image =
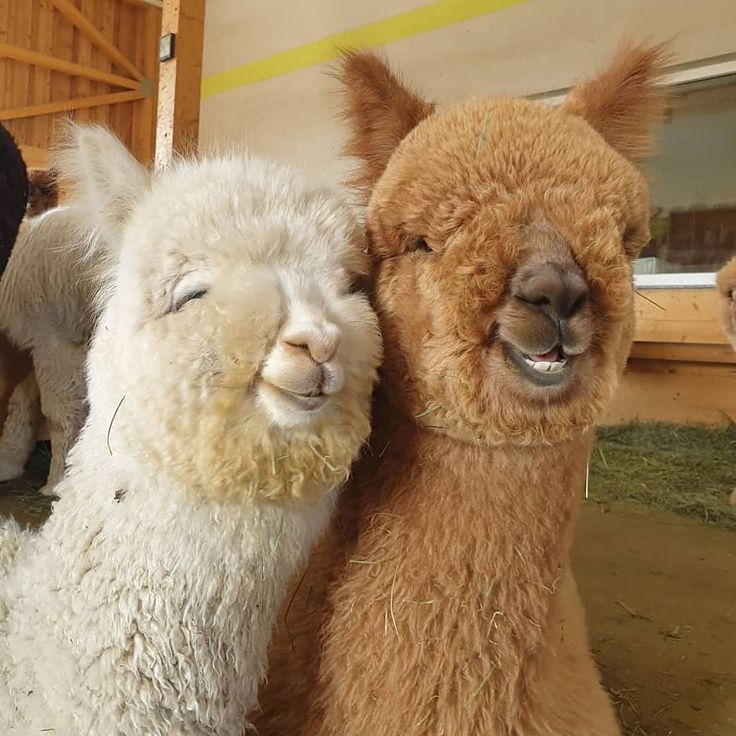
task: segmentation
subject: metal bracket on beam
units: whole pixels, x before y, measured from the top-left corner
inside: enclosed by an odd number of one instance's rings
[[[167,61],[174,58],[175,54],[175,45],[176,33],[168,33],[160,38],[159,45],[159,61],[162,62]]]

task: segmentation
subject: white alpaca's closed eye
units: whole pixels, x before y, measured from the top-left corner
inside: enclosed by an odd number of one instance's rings
[[[207,287],[199,281],[193,281],[189,279],[182,279],[175,287],[173,291],[171,308],[169,311],[173,313],[179,312],[188,302],[200,299],[204,297],[208,291]]]

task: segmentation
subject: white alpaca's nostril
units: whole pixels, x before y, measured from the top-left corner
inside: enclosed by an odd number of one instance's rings
[[[283,342],[287,345],[305,351],[315,363],[323,364],[334,358],[340,343],[340,330],[336,325],[328,323],[320,324],[299,324],[287,328],[282,335]]]

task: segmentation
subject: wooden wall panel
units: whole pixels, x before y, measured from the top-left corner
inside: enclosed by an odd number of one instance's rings
[[[32,47],[44,55],[53,55],[54,51],[53,22],[50,0],[41,0],[33,4],[36,10],[35,23],[35,36],[31,43]],[[40,67],[36,67],[33,71],[33,94],[30,101],[32,105],[41,104],[52,100],[52,70]],[[27,144],[40,148],[45,140],[45,131],[49,122],[42,117],[31,118],[28,133]]]
[[[49,161],[49,148],[53,143],[57,121],[70,117],[82,122],[95,122],[109,126],[140,160],[150,162],[154,148],[158,62],[158,42],[161,24],[161,10],[150,5],[122,0],[0,0],[0,71],[0,119],[15,137],[29,167],[46,167]],[[18,353],[0,334],[0,428],[4,422],[8,399],[13,387],[30,368],[28,356]],[[42,62],[44,57],[67,63],[77,64],[108,76],[112,74],[128,80],[128,87],[117,86],[106,80],[92,79],[10,57],[19,53],[31,61]],[[102,98],[101,103],[107,103],[110,94],[117,94],[116,104],[93,104],[70,112],[58,111],[28,114],[25,108],[53,104],[56,109],[78,99]],[[111,42],[125,59],[114,50],[102,48]]]
[[[651,289],[640,292],[635,301],[636,317],[636,341],[673,343],[725,344],[726,340],[717,321],[717,295],[714,289]]]
[[[116,18],[116,5],[109,3],[99,3],[94,3],[94,15],[93,19],[96,26],[106,38],[113,38]],[[112,106],[107,105],[94,108],[94,122],[102,124],[109,120],[112,110]],[[113,67],[112,61],[103,54],[100,54],[100,63],[105,70],[112,71]],[[94,94],[100,94],[104,92],[104,86],[98,84]],[[150,46],[148,49],[148,55],[152,56]]]
[[[152,143],[148,141],[155,133],[155,106],[152,102],[157,85],[158,38],[160,34],[161,10],[146,4],[137,5],[126,0],[0,0],[0,43],[130,80],[134,94],[114,100],[104,96],[127,91],[108,80],[91,79],[8,57],[8,49],[0,49],[0,119],[22,145],[35,149],[47,150],[54,140],[54,131],[58,120],[65,117],[108,125],[142,159],[151,160]],[[99,105],[86,103],[73,111],[56,110],[4,119],[3,112],[10,116],[26,113],[25,107],[93,98],[101,97]],[[72,15],[79,15],[88,25],[80,29],[72,21]],[[110,43],[120,52],[115,60],[115,50],[104,50],[99,45]],[[133,76],[133,65],[140,71],[141,80]],[[91,36],[99,32],[101,38],[95,39]]]
[[[699,424],[723,426],[736,421],[736,364],[714,364],[631,359],[614,400],[603,420],[602,424],[616,424],[632,421],[663,421],[681,424]]]
[[[135,57],[136,28],[138,21],[143,21],[142,11],[126,3],[118,3],[113,39],[117,46],[130,58]],[[125,103],[112,106],[110,113],[114,128],[122,139],[129,143],[132,139],[132,120],[133,114],[132,105],[138,103]]]
[[[60,58],[73,60],[75,30],[69,22],[53,9],[49,2],[48,11],[52,15],[53,31],[53,43],[51,55]],[[51,100],[56,101],[65,101],[73,98],[73,80],[71,76],[53,70],[51,81]],[[45,119],[46,125],[42,128],[39,138],[32,144],[42,148],[47,148],[51,145],[54,135],[54,125],[57,118],[49,115]],[[10,107],[15,100],[7,100],[2,107]]]

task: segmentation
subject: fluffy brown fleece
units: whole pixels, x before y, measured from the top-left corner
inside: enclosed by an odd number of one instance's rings
[[[404,87],[379,58],[369,53],[348,54],[343,65],[347,117],[353,136],[348,150],[362,161],[354,183],[370,190],[367,214],[375,302],[385,339],[385,364],[376,398],[371,444],[341,498],[337,520],[297,585],[273,640],[269,680],[257,725],[262,736],[613,736],[620,731],[588,650],[583,612],[569,567],[569,552],[594,424],[610,397],[632,341],[632,259],[648,238],[648,192],[636,163],[664,101],[654,85],[664,65],[663,47],[624,47],[606,72],[575,90],[561,109],[513,99],[467,102],[438,112]],[[556,273],[560,281],[587,283],[588,291],[555,318],[548,300],[529,286]],[[567,373],[547,385],[522,358],[554,351],[567,355]]]
[[[736,351],[736,255],[718,272],[716,279],[716,285],[719,295],[719,316],[722,327],[726,336]]]

